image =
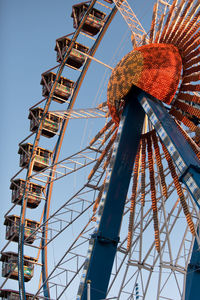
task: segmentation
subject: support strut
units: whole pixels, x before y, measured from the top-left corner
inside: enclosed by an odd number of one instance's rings
[[[137,99],[137,95],[133,91],[127,95],[126,104],[121,120],[117,140],[117,149],[113,151],[112,164],[112,170],[108,184],[105,199],[103,199],[104,205],[100,207],[101,215],[99,226],[89,242],[93,244],[89,262],[86,260],[87,273],[79,289],[82,289],[82,295],[78,295],[77,299],[87,300],[87,283],[89,279],[91,283],[91,298],[96,300],[105,299],[110,276],[119,240],[119,233],[127,194],[133,168],[135,158],[140,139],[145,114]]]

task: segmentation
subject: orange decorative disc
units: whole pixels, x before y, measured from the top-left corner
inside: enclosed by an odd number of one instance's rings
[[[125,56],[118,64],[112,73],[108,85],[107,96],[107,100],[111,115],[115,122],[119,123],[118,109],[120,100],[124,98],[130,90],[133,84],[160,100],[168,104],[170,104],[178,87],[181,75],[182,65],[182,60],[177,48],[171,44],[150,44],[136,48]]]

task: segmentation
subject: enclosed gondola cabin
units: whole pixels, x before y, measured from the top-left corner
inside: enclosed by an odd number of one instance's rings
[[[8,289],[1,289],[0,292],[0,298],[3,300],[18,300],[20,299],[19,292],[19,291]],[[39,299],[38,297],[34,297],[34,295],[29,293],[26,293],[26,299],[29,300]]]
[[[59,130],[62,119],[63,118],[61,118],[50,112],[48,112],[44,120],[42,129],[41,134],[46,137],[49,138],[53,137]],[[43,116],[43,112],[44,112],[43,108],[37,107],[32,109],[31,109],[28,117],[30,120],[30,131],[35,132],[37,131],[39,124]]]
[[[34,161],[33,170],[36,171],[40,171],[44,169],[49,166],[50,162],[50,158],[52,157],[52,151],[39,147],[37,147],[36,153]],[[26,144],[21,144],[19,148],[18,154],[20,154],[20,167],[25,167],[27,168],[29,163],[32,151],[33,145],[29,143],[24,143]]]
[[[40,204],[42,196],[44,191],[44,187],[40,185],[30,182],[29,181],[29,185],[27,195],[27,207],[31,208],[35,208]],[[11,182],[10,188],[12,191],[12,203],[17,203],[15,204],[21,205],[22,203],[22,199],[24,191],[25,184],[25,180],[21,179],[16,179]]]
[[[5,217],[4,225],[6,226],[6,239],[9,240],[17,242],[19,241],[19,233],[20,217],[15,215],[10,215]],[[32,244],[34,241],[36,237],[36,233],[35,232],[39,226],[39,223],[35,221],[29,219],[25,219],[24,236],[25,243]]]
[[[74,81],[72,81],[62,76],[61,75],[56,85],[54,92],[53,100],[59,103],[65,103],[71,95],[73,91],[74,83]],[[56,74],[52,72],[42,73],[42,78],[40,83],[42,86],[42,95],[45,97],[49,96],[50,91],[54,83],[56,76]]]
[[[101,29],[103,26],[105,22],[105,20],[106,14],[94,8],[93,7],[87,18],[81,30],[89,35],[93,36],[97,34]],[[82,19],[88,8],[88,2],[82,2],[82,3],[72,6],[72,12],[71,16],[73,19],[73,27],[76,29],[79,25]]]
[[[70,66],[75,68],[78,69],[83,65],[86,59],[86,55],[85,57],[84,53],[88,54],[89,48],[79,43],[75,42],[73,47],[71,51],[67,60],[66,59],[66,64],[70,65]],[[63,37],[56,40],[56,45],[55,50],[57,53],[57,62],[61,63],[64,57],[64,55],[68,47],[71,42],[71,39],[67,37]]]
[[[12,252],[4,252],[1,254],[2,268],[2,276],[4,277],[8,277],[11,279],[19,280],[18,279],[18,253]],[[24,278],[25,282],[29,281],[33,277],[34,271],[34,264],[36,261],[36,259],[32,257],[26,256],[24,256]]]

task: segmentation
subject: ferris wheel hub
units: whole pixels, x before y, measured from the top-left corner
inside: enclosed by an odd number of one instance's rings
[[[178,87],[181,78],[182,62],[181,56],[177,48],[171,44],[157,44],[155,43],[139,47],[130,52],[121,60],[113,71],[109,80],[107,94],[107,98],[108,104],[112,118],[117,123],[119,123],[119,112],[121,99],[124,99],[133,85],[138,87],[166,104],[170,104]]]

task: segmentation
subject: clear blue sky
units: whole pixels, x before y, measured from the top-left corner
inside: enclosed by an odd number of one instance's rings
[[[48,69],[56,65],[56,54],[54,50],[56,38],[63,36],[73,31],[71,13],[71,7],[78,1],[66,0],[36,0],[32,1],[28,0],[0,0],[0,38],[1,42],[0,55],[1,77],[0,83],[1,99],[0,136],[1,140],[0,157],[1,174],[0,172],[1,192],[1,217],[0,234],[1,248],[5,243],[4,215],[11,205],[10,179],[19,169],[18,143],[30,134],[29,127],[28,112],[29,108],[37,102],[42,99],[40,82],[41,74]],[[103,41],[96,55],[97,58],[103,60],[106,64],[111,64],[113,54],[127,31],[127,26],[118,13]],[[104,90],[103,95],[94,101],[105,69],[94,64],[88,76],[87,80],[80,93],[80,103],[79,107],[90,107],[96,102],[105,101],[106,88],[100,87]],[[138,0],[129,0],[130,4],[145,28],[148,32],[151,18],[153,0],[144,1]],[[124,45],[118,59],[126,53],[131,50],[130,40],[125,47]]]
[[[71,7],[78,1],[60,0],[56,1],[52,0],[33,1],[21,0],[17,1],[13,0],[4,1],[0,0],[0,37],[1,43],[0,54],[1,76],[0,84],[1,96],[1,111],[0,126],[1,146],[0,150],[1,176],[1,185],[2,189],[1,196],[2,209],[1,213],[4,213],[10,205],[10,197],[9,182],[11,177],[18,171],[19,157],[17,153],[18,149],[18,143],[24,139],[29,133],[28,109],[42,98],[40,85],[41,73],[56,65],[56,53],[54,50],[56,37],[57,38],[73,31],[71,13]],[[112,30],[108,31],[96,56],[98,58],[109,64],[117,45],[127,30],[127,26],[119,14],[113,22]],[[131,5],[135,4],[134,10],[141,19],[143,25],[148,29],[149,21],[151,17],[150,11],[152,7],[152,0],[143,8],[142,1],[129,1]],[[102,79],[98,75],[98,83]],[[112,32],[112,39],[109,37]]]

